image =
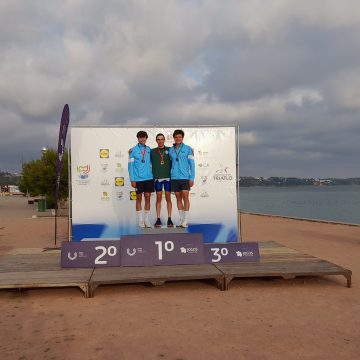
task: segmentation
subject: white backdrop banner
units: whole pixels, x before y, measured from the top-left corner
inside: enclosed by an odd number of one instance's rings
[[[157,146],[155,139],[157,133],[164,133],[166,140],[165,146],[173,146],[173,128],[128,128],[72,127],[71,132],[72,225],[72,241],[79,241],[92,238],[103,239],[118,239],[123,235],[130,235],[143,233],[147,231],[139,228],[135,210],[136,194],[131,186],[127,169],[128,161],[128,150],[137,144],[136,134],[140,130],[144,130],[150,135],[146,144],[152,148]],[[181,129],[185,132],[184,143],[193,147],[196,168],[195,181],[190,193],[189,226],[186,232],[203,234],[205,242],[238,242],[236,167],[236,142],[235,127],[190,127]],[[156,220],[155,201],[155,192],[151,198],[151,212],[150,221],[154,224]],[[178,224],[179,218],[174,194],[172,194],[173,213],[172,218],[175,224]],[[161,215],[162,221],[166,224],[167,217],[165,197],[163,196]]]

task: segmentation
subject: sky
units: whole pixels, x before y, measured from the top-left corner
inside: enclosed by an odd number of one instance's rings
[[[360,177],[360,0],[218,0],[123,0],[40,0],[0,0],[0,171],[20,171],[21,163],[40,158],[42,146],[56,148],[61,114],[64,104],[70,105],[70,125],[100,126],[119,125],[123,126],[220,125],[240,125],[240,176],[335,177]]]

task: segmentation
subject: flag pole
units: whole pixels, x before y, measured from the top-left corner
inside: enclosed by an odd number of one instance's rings
[[[69,108],[68,104],[65,104],[62,114],[61,119],[59,132],[58,145],[57,159],[56,172],[56,179],[55,202],[56,206],[55,211],[55,228],[54,241],[56,247],[57,239],[57,220],[59,204],[60,190],[60,184],[62,169],[63,155],[64,155],[66,139],[67,131],[69,123],[70,115]]]

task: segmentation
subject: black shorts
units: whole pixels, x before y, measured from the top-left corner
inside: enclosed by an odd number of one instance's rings
[[[137,194],[146,193],[150,193],[154,192],[154,180],[152,179],[150,180],[140,181],[136,181],[136,192]]]
[[[190,189],[189,180],[171,180],[171,191],[174,192],[179,192],[183,190],[185,190],[189,191]]]

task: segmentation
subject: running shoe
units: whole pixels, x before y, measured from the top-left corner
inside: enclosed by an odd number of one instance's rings
[[[180,227],[185,228],[189,227],[188,226],[187,220],[183,220],[181,224],[180,223]]]
[[[145,224],[144,221],[139,221],[139,227],[141,228],[145,228]]]
[[[167,221],[167,227],[174,227],[174,225],[170,217],[169,217]]]
[[[157,218],[157,220],[155,224],[153,225],[156,227],[161,227],[162,224],[160,218]]]
[[[152,226],[149,220],[145,220],[144,222],[145,226],[145,228],[152,228]]]

